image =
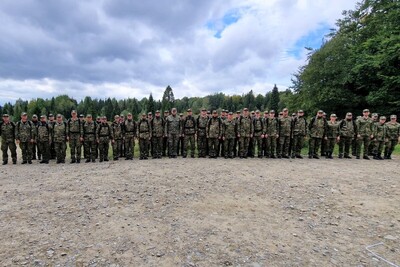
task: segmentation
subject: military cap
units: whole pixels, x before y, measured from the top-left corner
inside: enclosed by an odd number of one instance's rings
[[[27,116],[27,114],[28,113],[24,112],[20,115],[23,116]]]
[[[181,113],[178,115],[182,117],[182,116],[185,114]]]
[[[292,115],[293,117],[297,115],[297,113],[292,113]]]
[[[3,117],[9,117],[9,115],[7,114],[3,114]]]
[[[251,111],[251,114],[255,114],[255,111]]]
[[[62,118],[62,115],[61,114],[57,114],[57,118]]]
[[[243,111],[248,111],[248,108],[244,108]]]
[[[217,114],[217,111],[215,110],[212,111],[213,114]]]
[[[264,114],[268,114],[269,112],[268,111],[264,111]]]
[[[76,110],[72,110],[71,113],[72,114],[73,113],[77,113],[77,111]]]
[[[142,116],[146,116],[146,113],[142,113]]]
[[[148,112],[148,115],[152,115],[152,112]]]
[[[369,109],[365,109],[364,108],[363,113],[368,112],[370,112]]]
[[[275,111],[274,110],[270,110],[270,113],[275,113]]]
[[[283,112],[279,112],[279,115],[283,115]]]
[[[106,116],[102,116],[102,119],[107,119],[107,117]]]
[[[229,112],[228,115],[233,115],[233,112]]]
[[[238,114],[242,113],[240,111],[236,111],[237,115]]]
[[[208,111],[204,108],[202,108],[201,111]]]
[[[33,118],[37,118],[39,117],[35,114],[31,117]]]
[[[155,114],[156,113],[160,113],[160,110],[156,110]]]
[[[372,113],[372,115],[370,116],[374,117],[378,117],[378,114],[376,113]]]
[[[192,112],[192,109],[188,108],[190,109],[187,109],[187,112]]]
[[[86,118],[87,117],[88,118],[92,118],[92,115],[91,114],[87,114]]]
[[[97,120],[101,119],[102,117],[101,116],[97,116],[96,119]]]
[[[115,115],[114,118],[119,118],[120,116],[119,115]]]
[[[304,111],[302,110],[298,110],[298,113],[304,113]]]
[[[79,115],[80,118],[84,118],[84,115],[82,114]]]
[[[318,113],[325,113],[321,110],[318,110]]]
[[[395,115],[391,115],[390,118],[393,119],[397,119],[397,116]]]
[[[327,115],[326,112],[323,112],[323,115],[326,116]]]
[[[211,114],[211,111],[207,111],[207,114]]]
[[[384,116],[382,116],[378,119],[382,120],[386,120],[386,117]]]
[[[346,116],[352,116],[352,114],[353,113],[350,112],[346,113]]]
[[[223,113],[227,113],[229,111],[224,109],[222,111]]]
[[[166,109],[164,112],[165,115],[165,113],[169,113],[168,109],[167,111]]]
[[[53,114],[49,114],[49,117],[54,117],[54,115]]]
[[[283,110],[284,112],[289,110],[287,109],[289,108],[284,108]]]
[[[258,110],[256,110],[255,113],[260,113],[260,111]]]
[[[337,117],[336,114],[331,114],[330,117]]]
[[[41,118],[46,118],[46,115],[41,115],[40,118],[43,119]]]

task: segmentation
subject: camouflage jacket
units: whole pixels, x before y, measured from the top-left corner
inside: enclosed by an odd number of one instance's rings
[[[39,124],[37,126],[37,141],[40,142],[47,142],[51,141],[51,128],[47,122],[39,122]]]
[[[181,119],[176,115],[170,115],[166,118],[165,127],[165,131],[164,129],[165,134],[169,135],[172,134],[178,134],[178,136],[181,132]]]
[[[111,126],[107,123],[100,123],[97,128],[96,130],[97,134],[96,135],[97,139],[101,142],[104,142],[114,139],[113,134],[113,132]]]
[[[340,123],[336,121],[334,122],[336,123],[332,123],[332,121],[328,121],[327,124],[327,129],[326,134],[327,138],[332,138],[330,139],[337,138],[340,134],[339,128],[340,124]]]
[[[356,125],[358,130],[358,134],[362,136],[369,136],[373,134],[375,125],[374,124],[372,119],[370,118],[358,117],[356,121]]]
[[[11,142],[15,142],[15,124],[11,121],[7,123],[1,122],[0,125],[0,131],[1,141],[6,143]]]
[[[266,134],[269,136],[276,136],[278,133],[278,120],[275,118],[268,118],[266,121],[266,126],[265,124],[266,130]]]
[[[197,124],[196,122],[197,128],[197,135],[200,136],[206,136],[206,130],[208,121],[208,117],[207,116],[203,117],[199,116],[197,119]]]
[[[196,133],[197,129],[196,121],[194,117],[192,116],[185,116],[187,117],[183,120],[182,127],[182,134],[189,135],[193,135]]]
[[[236,138],[237,134],[237,121],[233,119],[231,120],[230,120],[227,119],[222,122],[222,136],[226,138],[224,139],[232,139]]]
[[[55,122],[52,129],[52,136],[53,142],[66,142],[67,134],[67,126],[66,122],[59,122],[61,123]]]
[[[319,117],[313,117],[310,122],[309,127],[310,137],[315,138],[323,138],[326,136],[327,124],[327,123],[326,119],[322,117],[318,118]]]
[[[68,136],[71,138],[76,138],[83,137],[83,131],[82,127],[81,122],[78,118],[74,120],[72,118],[67,121],[67,127]]]
[[[263,118],[254,118],[253,121],[254,136],[257,137],[258,137],[265,134],[265,129],[264,122]]]
[[[237,131],[241,138],[242,137],[250,137],[254,134],[254,130],[252,118],[250,116],[248,117],[240,116],[238,120]]]
[[[125,137],[126,138],[132,138],[136,136],[137,132],[137,126],[135,121],[131,120],[125,120],[122,130],[123,130],[123,134]]]
[[[343,120],[340,122],[339,129],[340,136],[345,137],[349,137],[354,138],[355,135],[357,135],[357,128],[356,123],[352,120]]]
[[[291,136],[291,132],[292,118],[288,116],[289,117],[284,117],[279,119],[278,122],[278,133],[280,137],[289,137]]]
[[[97,123],[94,121],[90,122],[87,122],[83,123],[83,133],[84,141],[87,141],[92,142],[96,140],[96,133]]]
[[[113,131],[113,135],[115,140],[121,140],[123,138],[122,125],[120,122],[116,122],[114,121],[111,125]]]
[[[158,117],[154,117],[151,121],[150,126],[152,130],[152,137],[163,137],[164,135],[164,129],[165,123],[163,119],[164,118]]]
[[[376,141],[385,141],[385,140],[387,137],[387,126],[386,124],[382,124],[378,122],[376,122],[374,126],[374,130],[373,134]]]
[[[400,134],[400,123],[396,122],[395,123],[389,122],[386,123],[387,129],[387,136],[389,140],[397,140],[399,138]]]
[[[146,119],[142,119],[137,123],[138,135],[139,138],[148,139],[152,136],[151,135],[152,130],[149,121]]]
[[[36,129],[34,125],[29,121],[24,122],[20,121],[18,122],[17,123],[15,129],[15,136],[17,140],[20,140],[20,142],[29,142],[31,139],[35,139],[36,131]]]
[[[295,117],[292,121],[292,125],[293,135],[296,136],[306,136],[308,133],[308,125],[306,119],[303,117]]]
[[[222,121],[219,117],[213,118],[213,117],[209,119],[207,126],[207,137],[210,138],[218,138],[221,136],[222,130]]]

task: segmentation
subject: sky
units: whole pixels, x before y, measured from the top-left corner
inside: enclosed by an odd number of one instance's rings
[[[336,20],[342,17],[342,11],[355,8],[356,1],[352,0],[144,0],[0,0],[0,103],[13,102],[18,99],[50,98],[64,93],[78,100],[88,96],[95,98],[114,97],[118,99],[148,97],[151,92],[155,99],[160,99],[167,85],[171,86],[176,98],[200,96],[221,92],[231,95],[250,92],[265,94],[276,84],[281,91],[291,85],[291,77],[306,61],[307,52],[303,47],[319,48],[325,36],[335,25]]]

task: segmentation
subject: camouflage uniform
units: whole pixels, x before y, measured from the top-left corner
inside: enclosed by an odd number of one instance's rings
[[[151,121],[150,128],[151,126],[152,132],[152,139],[153,149],[154,151],[153,158],[161,158],[163,150],[163,146],[164,128],[165,124],[163,118],[155,116]]]
[[[373,122],[371,118],[358,117],[356,121],[357,128],[359,137],[357,135],[357,155],[356,153],[357,158],[360,158],[361,150],[362,145],[363,147],[363,155],[366,160],[368,157],[368,147],[371,139],[371,135],[373,135],[374,130],[374,126]]]
[[[275,158],[276,156],[277,141],[278,129],[278,121],[275,117],[271,118],[271,117],[266,120],[266,126],[265,124],[266,130],[266,136],[267,134],[266,141],[266,149],[267,157]]]
[[[97,147],[96,136],[97,123],[95,121],[87,122],[87,121],[83,124],[83,128],[84,148],[84,154],[86,158],[86,162],[91,162],[89,161],[95,162],[96,156]]]
[[[327,124],[327,133],[326,135],[328,139],[327,142],[327,146],[326,157],[328,158],[332,158],[333,150],[334,152],[334,147],[338,139],[340,133],[339,128],[339,122],[335,121],[336,122],[328,121]]]
[[[344,153],[344,157],[346,158],[350,158],[350,148],[355,135],[357,134],[357,127],[355,123],[352,119],[348,120],[349,119],[345,119],[340,122],[339,129],[340,136],[339,147],[339,158],[343,158],[343,151]]]
[[[42,159],[41,163],[49,163],[50,158],[50,154],[51,134],[51,129],[48,124],[48,123],[44,121],[40,121],[38,125],[37,126],[37,143],[39,147],[38,151],[40,151],[42,155]]]
[[[34,160],[39,159],[40,161],[42,153],[40,150],[40,146],[36,139],[32,146],[32,159]],[[34,125],[35,129],[37,129],[37,128],[40,123],[37,119],[37,117],[38,116],[34,115],[36,119],[32,119],[31,123]]]
[[[50,147],[50,159],[56,159],[55,145],[54,142],[51,142]],[[55,122],[54,120],[50,120],[47,122],[51,130],[51,133],[54,126]]]
[[[57,163],[65,163],[66,151],[67,128],[67,126],[66,122],[55,122],[52,131],[52,137],[55,148],[56,154]]]
[[[322,141],[326,136],[327,122],[325,118],[316,116],[312,119],[309,125],[310,138],[309,157],[310,158],[318,158],[318,152],[320,148]]]
[[[168,144],[169,156],[173,158],[177,157],[178,151],[177,152],[178,146],[178,144],[181,131],[181,119],[176,115],[172,115],[172,114],[167,117],[165,124],[165,129],[164,131],[168,138]]]
[[[302,116],[300,117],[298,116],[293,119],[292,126],[293,135],[292,146],[292,158],[301,158],[301,151],[304,145],[305,137],[306,137],[308,133],[307,128],[308,125],[306,119]]]
[[[72,118],[67,121],[69,142],[71,158],[71,163],[77,162],[79,163],[80,162],[81,154],[81,148],[82,146],[80,138],[84,137],[83,136],[83,132],[82,129],[81,122],[78,118],[74,119]]]
[[[101,163],[104,159],[104,161],[108,161],[108,155],[110,140],[114,140],[113,133],[113,132],[110,125],[106,122],[102,122],[97,128],[97,135],[96,135],[99,145],[99,158]]]
[[[148,159],[149,153],[149,146],[151,138],[151,134],[152,130],[150,126],[150,124],[146,117],[144,118],[139,121],[137,125],[139,141],[140,153],[140,159]]]
[[[209,157],[212,158],[217,158],[217,153],[219,145],[219,140],[221,136],[222,120],[218,117],[213,117],[209,119],[207,126],[207,134],[209,150]]]
[[[253,138],[253,150],[252,148],[253,153],[252,153],[254,156],[257,146],[257,151],[259,159],[260,158],[262,158],[262,151],[263,137],[262,137],[265,133],[265,129],[263,120],[261,117],[259,118],[254,117],[253,120],[254,137]]]
[[[199,157],[205,157],[207,154],[207,137],[206,130],[208,121],[208,117],[206,115],[205,117],[199,116],[197,119],[197,124],[196,122],[197,128],[197,143],[198,153]]]
[[[1,146],[3,162],[5,165],[8,161],[8,149],[10,149],[12,161],[13,161],[13,164],[16,164],[17,158],[15,139],[15,125],[13,122],[9,121],[8,123],[1,122],[0,125]]]
[[[387,129],[387,135],[388,141],[386,142],[385,149],[385,158],[387,159],[391,159],[391,155],[394,150],[396,145],[397,145],[400,134],[400,123],[396,122],[394,123],[390,121],[386,123]]]
[[[114,121],[111,126],[113,133],[114,138],[113,151],[113,156],[114,160],[118,160],[122,155],[122,144],[123,140],[122,125],[119,121]]]
[[[196,122],[193,116],[186,116],[186,117],[183,122],[182,128],[182,132],[184,139],[183,148],[183,152],[182,156],[186,158],[187,154],[190,144],[191,157],[194,158],[195,152],[195,134],[197,130]]]
[[[19,140],[20,144],[20,148],[22,152],[23,164],[28,163],[26,162],[31,163],[32,157],[32,146],[35,144],[30,140],[35,140],[35,136],[36,130],[34,125],[29,121],[24,122],[20,121],[16,123],[16,140]]]
[[[134,155],[135,139],[137,130],[137,126],[135,121],[127,119],[124,123],[123,126],[123,133],[125,140],[125,147],[126,159],[133,159]]]
[[[222,136],[224,140],[224,157],[227,158],[233,158],[234,156],[234,148],[235,140],[237,136],[237,122],[235,119],[229,120],[230,119],[225,119],[222,124]]]
[[[385,142],[387,138],[387,126],[385,123],[381,124],[380,122],[376,122],[374,126],[374,133],[373,131],[374,138],[374,143],[375,143],[373,152],[374,156],[374,159],[383,159],[381,155],[384,147]]]
[[[278,158],[285,157],[283,158],[287,158],[289,157],[288,153],[289,153],[290,140],[291,136],[291,130],[292,118],[288,116],[287,117],[283,117],[278,120],[278,127],[279,141],[279,145]]]
[[[242,116],[238,119],[237,131],[239,136],[239,156],[242,158],[247,158],[249,146],[250,139],[253,135],[254,131],[252,120],[253,119],[249,116],[246,117]]]

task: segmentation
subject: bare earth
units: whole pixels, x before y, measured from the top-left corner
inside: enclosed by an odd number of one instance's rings
[[[400,265],[400,158],[389,161],[343,160],[322,160],[222,159],[185,159],[140,160],[99,163],[57,165],[53,162],[47,166],[41,164],[0,166],[0,266],[213,266],[391,266],[366,250],[367,246],[384,242],[370,249],[394,264]]]

